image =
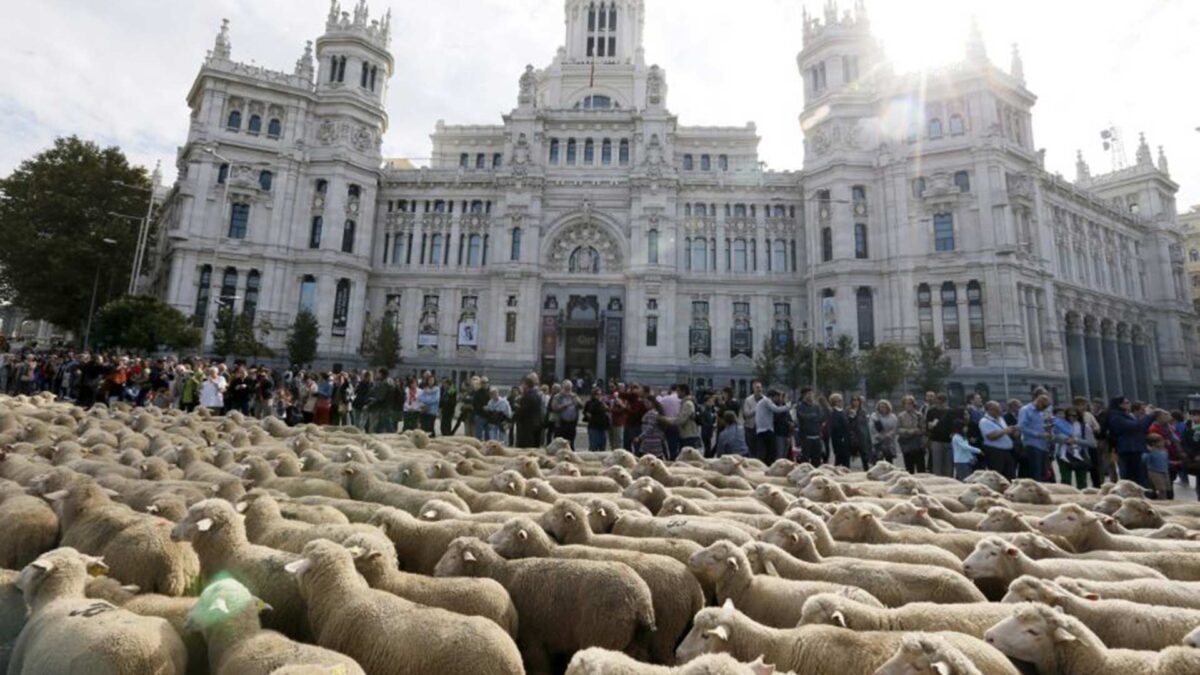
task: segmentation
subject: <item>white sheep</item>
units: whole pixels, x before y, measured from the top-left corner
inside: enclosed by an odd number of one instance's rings
[[[676,668],[651,665],[640,662],[620,652],[596,648],[590,648],[577,652],[572,658],[564,675],[770,675],[776,672],[773,666],[763,664],[761,659],[751,664],[742,663],[725,654],[709,654],[701,656],[685,665]]]
[[[941,566],[961,574],[962,568],[960,559],[952,553],[938,547],[922,544],[905,544],[879,545],[836,541],[830,534],[825,522],[818,516],[802,509],[791,509],[784,513],[785,517],[801,525],[810,533],[821,556],[834,556]]]
[[[1053,578],[1059,576],[1066,576],[1109,581],[1145,577],[1157,579],[1166,579],[1162,574],[1146,566],[1131,563],[1071,558],[1061,558],[1034,560],[1018,548],[1005,540],[993,537],[979,542],[975,549],[963,562],[964,573],[971,579],[1000,579],[1005,585],[1023,574],[1041,578]]]
[[[954,631],[980,638],[988,628],[1014,611],[1013,607],[998,603],[980,602],[941,604],[917,602],[894,608],[882,608],[864,604],[837,594],[818,594],[809,598],[804,604],[799,625],[831,625],[858,631]]]
[[[910,675],[914,673],[928,673],[932,675],[984,675],[967,656],[940,636],[926,633],[914,633],[905,635],[898,650],[892,658],[877,669],[873,675]]]
[[[1140,551],[1147,552],[1162,551],[1200,553],[1200,542],[1184,540],[1162,539],[1149,539],[1144,537],[1116,535],[1109,533],[1100,521],[1101,515],[1088,511],[1078,504],[1068,503],[1061,505],[1052,513],[1037,521],[1036,527],[1043,532],[1062,536],[1081,552],[1100,550],[1117,551]]]
[[[1067,591],[1089,599],[1121,599],[1151,605],[1159,605],[1195,609],[1200,609],[1200,582],[1164,582],[1154,579],[1136,579],[1108,582],[1057,576],[1054,581]]]

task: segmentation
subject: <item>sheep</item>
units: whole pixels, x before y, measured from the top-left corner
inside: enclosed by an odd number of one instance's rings
[[[489,512],[471,513],[461,510],[439,499],[433,499],[423,505],[419,516],[421,520],[434,521],[455,520],[485,523],[502,524],[506,522],[511,518],[522,514],[515,512]]]
[[[584,500],[583,504],[588,518],[588,524],[595,533],[608,533],[615,522],[620,516],[623,510],[614,503],[606,499],[598,497],[592,497]]]
[[[963,563],[964,572],[969,579],[995,578],[1006,584],[1023,574],[1041,578],[1053,578],[1059,576],[1068,576],[1107,581],[1140,578],[1166,579],[1164,575],[1148,567],[1132,563],[1064,558],[1034,560],[1017,547],[1002,539],[993,537],[981,541]]]
[[[538,519],[538,524],[561,544],[575,544],[610,549],[622,549],[664,555],[687,564],[691,555],[700,550],[701,546],[693,541],[682,539],[672,539],[652,537],[634,537],[610,534],[597,534],[592,532],[588,523],[588,516],[584,508],[575,502],[564,499],[558,502]]]
[[[961,573],[962,567],[960,559],[949,551],[933,546],[921,544],[895,544],[883,546],[879,545],[836,541],[830,534],[825,522],[816,515],[801,509],[793,509],[785,513],[785,517],[800,525],[812,535],[815,546],[821,556],[836,556],[939,566]],[[809,560],[809,562],[819,562],[819,560]]]
[[[1200,625],[1200,611],[1174,607],[1158,607],[1121,600],[1095,600],[1078,596],[1066,590],[1051,580],[1022,576],[1012,582],[1004,602],[1032,601],[1063,609],[1066,613],[1078,618],[1109,647],[1127,649],[1156,651],[1179,643],[1193,629]]]
[[[13,644],[24,626],[27,610],[21,589],[16,585],[20,573],[10,570],[0,569],[0,673],[7,673],[7,667]]]
[[[395,544],[400,567],[403,571],[431,575],[437,564],[452,541],[461,536],[487,537],[501,528],[499,524],[458,521],[440,521],[434,522],[419,520],[401,509],[385,508],[379,510],[369,523],[379,528]]]
[[[498,583],[490,579],[442,579],[399,571],[394,545],[379,533],[371,534],[354,534],[342,542],[351,553],[358,571],[372,588],[383,590],[418,604],[445,609],[460,614],[490,619],[513,637],[517,636],[518,618],[516,608],[506,590]]]
[[[189,541],[199,556],[201,576],[208,583],[219,575],[229,575],[243,584],[257,597],[261,598],[274,608],[266,620],[267,627],[282,632],[295,640],[305,640],[311,635],[301,594],[294,578],[284,572],[284,566],[298,559],[298,555],[249,543],[241,517],[227,501],[212,499],[199,502],[190,507],[187,517],[177,524],[171,533],[172,540]]]
[[[1122,479],[1114,483],[1105,483],[1100,488],[1099,494],[1103,496],[1114,495],[1122,498],[1137,497],[1144,497],[1146,493],[1146,489],[1131,480]]]
[[[564,675],[769,675],[774,672],[774,667],[763,664],[761,659],[752,664],[744,664],[724,654],[707,654],[699,657],[687,664],[677,668],[650,665],[637,661],[622,653],[598,648],[590,648],[577,652],[572,658]]]
[[[745,552],[729,541],[719,541],[692,556],[688,564],[693,573],[712,582],[715,586],[718,601],[731,600],[754,620],[772,627],[789,627],[797,624],[804,600],[818,593],[836,592],[882,607],[877,599],[859,587],[818,581],[797,581],[770,576],[754,575]]]
[[[1067,503],[1061,505],[1051,514],[1037,521],[1036,526],[1041,532],[1062,536],[1074,546],[1077,551],[1084,552],[1097,550],[1120,551],[1185,551],[1200,554],[1200,542],[1175,540],[1149,539],[1143,537],[1114,535],[1105,530],[1098,514],[1088,511],[1078,504]]]
[[[190,547],[171,541],[170,534],[171,522],[148,514],[134,512],[124,505],[114,503],[100,486],[89,480],[84,480],[44,496],[54,504],[62,532],[60,545],[75,548],[84,553],[102,556],[114,567],[114,576],[124,583],[135,584],[146,591],[176,596],[184,594],[199,572],[199,561]]]
[[[382,481],[374,474],[369,466],[356,462],[351,462],[342,466],[338,472],[342,481],[342,485],[354,500],[372,502],[402,509],[414,515],[419,513],[420,506],[430,499],[435,498],[443,499],[467,511],[467,505],[453,492],[434,492],[414,489]]]
[[[1109,514],[1127,528],[1159,528],[1171,523],[1176,523],[1191,529],[1200,529],[1200,519],[1193,517],[1176,515],[1168,511],[1159,509],[1143,498],[1126,498],[1121,500],[1119,508]]]
[[[984,632],[996,623],[1012,614],[1015,606],[984,601],[967,603],[943,604],[921,602],[911,603],[895,608],[874,607],[836,594],[823,593],[812,596],[803,605],[799,625],[832,625],[857,631],[955,631],[982,639]]]
[[[278,502],[260,488],[254,488],[235,507],[238,512],[244,514],[244,524],[248,540],[253,543],[298,554],[307,542],[317,539],[328,539],[339,543],[352,535],[363,532],[378,533],[377,528],[367,524],[325,525],[313,525],[284,519]]]
[[[284,518],[316,525],[345,525],[351,523],[346,515],[332,506],[316,504],[312,505],[300,503],[290,498],[276,498]]]
[[[1089,599],[1119,599],[1151,605],[1158,605],[1194,609],[1200,609],[1200,582],[1185,582],[1173,581],[1165,584],[1160,581],[1146,578],[1107,582],[1066,577],[1055,577],[1054,582],[1067,591]]]
[[[943,638],[937,635],[922,633],[915,633],[904,636],[894,656],[875,671],[874,675],[908,675],[912,673],[934,673],[938,675],[984,675],[969,658]]]
[[[649,642],[649,658],[658,663],[673,663],[675,646],[683,636],[695,612],[704,606],[705,596],[701,587],[686,565],[665,556],[613,549],[605,549],[573,545],[557,546],[544,530],[529,518],[513,518],[489,538],[488,542],[499,555],[509,559],[550,557],[555,558],[620,562],[630,567],[650,588],[657,629]]]
[[[58,539],[59,523],[54,511],[42,500],[26,494],[24,489],[17,483],[0,479],[0,568],[21,569],[43,553],[55,547]]]
[[[1187,675],[1200,672],[1200,650],[1184,647],[1173,647],[1157,652],[1108,649],[1095,634],[1076,618],[1044,605],[1029,604],[988,630],[985,636],[987,642],[1012,658],[1034,664],[1039,673],[1055,673],[1061,675]]]
[[[670,495],[665,501],[657,517],[668,517],[676,515],[686,515],[721,518],[731,521],[744,524],[759,530],[766,529],[779,520],[779,516],[761,504],[750,502],[759,512],[751,513],[735,508],[725,509],[727,500],[714,500],[705,504],[706,500],[694,500],[676,495]]]
[[[18,582],[30,611],[28,620],[14,644],[8,673],[153,673],[165,675],[185,673],[187,654],[182,640],[168,622],[160,618],[140,616],[106,602],[85,597],[85,586],[89,573],[105,573],[108,567],[98,558],[64,547],[45,553],[22,570]]]
[[[919,601],[947,603],[978,602],[985,599],[978,589],[961,575],[938,567],[843,558],[831,558],[821,563],[814,563],[792,556],[783,548],[774,543],[784,537],[807,539],[806,546],[811,547],[812,543],[807,533],[802,531],[786,533],[769,531],[763,535],[765,541],[749,543],[743,547],[756,573],[760,570],[786,578],[796,580],[813,580],[861,587],[887,606],[896,606]]]
[[[780,669],[791,669],[802,675],[827,675],[833,673],[870,673],[888,661],[899,647],[905,634],[898,632],[859,632],[831,626],[808,625],[787,629],[777,629],[761,625],[736,609],[731,602],[719,608],[706,608],[697,613],[691,631],[677,650],[679,662],[687,662],[703,653],[726,653],[741,661],[760,658]],[[1003,654],[978,639],[955,632],[938,633],[988,675],[1019,675],[1017,671]]]
[[[171,626],[183,639],[188,655],[187,672],[206,672],[208,663],[205,644],[200,636],[187,633],[185,627],[187,616],[196,603],[196,597],[175,597],[156,594],[139,594],[140,589],[135,585],[123,585],[115,579],[105,576],[88,578],[84,592],[88,598],[103,600],[121,608],[139,615],[161,618],[169,622]]]
[[[638,501],[621,496],[617,493],[591,493],[587,492],[563,493],[555,489],[545,479],[529,479],[526,484],[525,497],[551,505],[561,498],[568,498],[582,503],[589,499],[606,499],[617,505],[624,510],[650,515],[649,511]]]
[[[481,492],[474,490],[460,481],[452,481],[446,492],[430,493],[430,498],[438,498],[456,505],[463,510],[469,510],[473,512],[490,511],[501,511],[531,513],[540,513],[545,511],[548,507],[545,503],[513,494],[504,494],[496,492]]]
[[[724,521],[718,518],[692,517],[678,516],[667,518],[645,516],[629,513],[622,513],[612,527],[612,534],[639,537],[655,537],[688,539],[705,546],[721,540],[733,541],[739,545],[753,540],[753,535],[759,530],[730,521]]]
[[[422,606],[385,591],[372,589],[357,571],[350,551],[328,540],[316,540],[306,545],[300,558],[288,564],[285,570],[297,578],[306,603],[317,644],[352,657],[369,673],[516,675],[523,672],[520,654],[512,640],[499,626],[485,618],[457,614],[438,608]]]
[[[291,501],[302,506],[328,507],[334,509],[342,514],[350,523],[368,523],[382,505],[371,502],[362,502],[346,499],[334,499],[310,496],[298,498]]]
[[[178,495],[169,493],[162,493],[152,498],[143,510],[148,513],[172,522],[177,522],[186,516],[188,505],[184,498]]]
[[[322,478],[310,477],[277,477],[268,461],[264,457],[252,456],[245,458],[246,478],[252,480],[254,486],[276,490],[293,497],[299,497],[316,495],[344,499],[349,497],[346,487]]]
[[[894,544],[901,543],[933,545],[946,550],[961,558],[965,558],[974,548],[976,543],[986,535],[958,530],[947,532],[931,532],[917,529],[897,530],[889,530],[883,526],[876,515],[856,504],[847,503],[839,506],[827,524],[829,532],[835,539],[874,544]]]
[[[208,659],[213,675],[267,675],[287,666],[304,665],[331,668],[335,672],[350,674],[365,672],[354,660],[331,650],[293,641],[277,632],[263,629],[258,616],[262,610],[270,611],[270,605],[253,596],[242,584],[233,579],[220,579],[206,588],[185,620],[188,633],[201,634],[208,646]]]
[[[1033,559],[1038,560],[1048,558],[1070,558],[1080,560],[1091,560],[1135,563],[1157,571],[1173,581],[1200,581],[1200,556],[1192,555],[1183,555],[1169,551],[1126,552],[1122,551],[1099,550],[1082,553],[1070,553],[1045,536],[1035,533],[1017,533],[1010,541]]]

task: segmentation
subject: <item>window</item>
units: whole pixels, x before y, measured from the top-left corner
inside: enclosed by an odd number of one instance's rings
[[[278,139],[281,135],[281,124],[280,120],[276,118],[272,118],[268,124],[267,136],[272,139]]]
[[[727,155],[721,154],[718,158],[718,168],[722,171],[728,171],[729,164]]]
[[[549,146],[549,162],[552,164],[559,164],[559,140],[556,138],[551,138]]]
[[[440,265],[444,254],[443,247],[443,235],[439,233],[432,235],[430,242],[430,251],[429,264],[436,266]]]
[[[493,153],[492,158],[492,168],[495,169],[501,168],[502,164],[502,153]]]
[[[630,145],[628,139],[623,139],[620,141],[619,152],[619,164],[622,166],[627,166],[630,161]]]
[[[346,220],[344,225],[341,249],[342,253],[353,253],[354,248],[356,225],[355,220]]]
[[[475,169],[486,169],[486,157],[485,153],[477,153],[475,157]]]
[[[345,336],[348,322],[350,295],[350,279],[341,278],[337,283],[335,294],[331,334],[336,337],[340,337]]]
[[[264,191],[270,191],[272,186],[273,178],[272,172],[265,170],[260,172],[259,180],[260,188]]]
[[[335,57],[336,67],[336,81],[340,83],[344,82],[346,65],[347,61],[345,55],[340,57]]]
[[[369,83],[369,87],[371,91],[375,91],[378,70],[377,66],[372,66],[371,69]]]
[[[516,262],[520,260],[521,254],[521,248],[522,232],[521,228],[513,228],[511,238],[510,257],[510,261]]]
[[[976,350],[982,350],[987,349],[981,289],[979,281],[973,280],[967,284],[968,317],[971,349]]]
[[[692,271],[701,272],[707,271],[708,264],[708,240],[704,238],[695,238],[690,240],[689,249],[689,253],[690,267]]]
[[[854,226],[855,250],[855,259],[866,259],[869,257],[868,244],[868,234],[867,225],[863,223],[856,223]]]
[[[658,320],[656,316],[647,316],[646,333],[646,347],[657,347],[658,325]]]
[[[1189,257],[1191,262],[1200,262],[1200,250],[1195,249],[1191,249],[1189,253]]]
[[[616,4],[600,2],[598,5],[594,3],[589,6],[587,38],[587,57],[611,57],[616,55],[616,40],[617,14]]]
[[[300,311],[315,312],[317,285],[315,278],[311,275],[305,275],[302,279],[300,286],[300,290],[299,307]]]
[[[952,282],[945,282],[941,287],[942,319],[944,343],[945,349],[961,350],[961,342],[959,330],[959,322],[956,285]]]
[[[447,208],[446,201],[444,200],[435,200],[433,204],[433,211],[436,213],[445,213]]]
[[[197,287],[196,301],[194,315],[197,324],[203,324],[205,320],[209,303],[212,269],[210,265],[203,265],[200,270],[199,281]]]
[[[576,108],[589,109],[606,109],[619,108],[620,106],[612,101],[611,97],[600,95],[592,95],[586,97],[575,106]]]
[[[826,72],[826,67],[823,61],[810,69],[810,74],[809,78],[812,86],[812,90],[814,94],[822,91],[827,87]]]
[[[258,270],[251,270],[248,274],[246,284],[245,296],[243,302],[242,313],[248,318],[250,322],[253,322],[255,317],[260,289],[261,276]]]
[[[605,166],[611,165],[612,161],[612,144],[611,139],[606,138],[602,140],[601,151],[601,164]]]
[[[659,260],[659,248],[658,231],[652,229],[647,233],[648,255],[648,264],[658,264]]]
[[[262,122],[260,114],[252,114],[249,118],[247,128],[247,132],[254,135],[258,135],[261,131]]]
[[[829,227],[823,227],[821,233],[821,254],[822,262],[830,262],[833,258],[833,246],[832,229]]]
[[[748,257],[747,240],[740,238],[734,240],[733,245],[733,272],[738,273],[743,273],[747,271],[748,267]]]
[[[940,213],[933,216],[933,220],[935,251],[942,252],[955,250],[955,241],[952,214],[944,213]]]
[[[393,265],[399,265],[406,261],[408,252],[406,244],[411,245],[412,234],[398,233],[393,236],[392,245],[391,261]]]
[[[230,224],[227,237],[234,239],[244,239],[247,233],[250,205],[243,203],[235,203],[231,205],[231,213]]]
[[[475,214],[484,213],[484,202],[481,200],[472,200],[469,205],[469,212]]]
[[[694,164],[693,155],[689,154],[685,154],[683,158],[683,169],[686,171],[690,171],[694,169]]]
[[[857,211],[858,205],[865,205],[866,201],[866,190],[865,186],[859,185],[852,186],[851,194],[852,192],[852,201]]]
[[[746,217],[747,213],[747,209],[745,204],[739,203],[733,205],[733,215],[736,217],[742,218]]]
[[[867,287],[860,287],[856,295],[859,349],[872,349],[874,345],[873,295],[871,289]]]
[[[360,76],[360,87],[364,88],[368,88],[369,72],[369,67],[368,63],[364,61],[361,65]]]
[[[711,171],[711,158],[709,154],[701,155],[700,165],[702,171]]]
[[[219,168],[218,173],[217,184],[225,184],[228,178],[229,170],[230,169],[229,164],[221,164]]]
[[[460,168],[469,168],[470,161],[470,157],[469,153],[461,153],[459,163]]]
[[[356,200],[360,198],[361,194],[361,189],[359,185],[355,184],[348,185],[348,198],[352,200]]]
[[[934,338],[934,325],[931,298],[931,290],[928,284],[921,284],[918,288],[917,294],[919,331],[922,338],[927,337]]]
[[[930,139],[938,139],[942,137],[942,124],[940,119],[934,118],[929,121],[928,126],[928,135]]]
[[[230,130],[236,131],[240,129],[242,116],[240,111],[234,110],[229,113],[227,120],[227,128]]]
[[[786,242],[780,238],[771,243],[771,267],[772,271],[779,273],[788,271],[787,258]]]
[[[584,149],[584,163],[590,165],[594,163],[595,156],[593,139],[589,138],[585,140]]]
[[[225,309],[232,309],[236,300],[238,273],[235,267],[227,267],[223,273],[220,291],[218,298],[219,307]]]
[[[923,197],[926,190],[926,181],[924,177],[919,177],[914,180],[913,187],[914,197],[918,198]]]
[[[949,131],[952,136],[962,135],[964,132],[964,124],[963,119],[959,114],[954,114],[949,119]]]
[[[325,179],[319,179],[316,183],[316,193],[321,195],[325,195],[327,193],[328,183]]]
[[[953,180],[954,184],[958,189],[960,193],[965,193],[970,192],[970,184],[969,173],[966,171],[959,171],[954,174]]]
[[[506,314],[505,343],[516,343],[517,323],[517,314],[510,312]]]
[[[573,166],[576,162],[576,140],[572,138],[567,141],[566,163]]]
[[[323,226],[323,220],[322,216],[313,216],[311,224],[309,242],[309,249],[315,249],[320,248]]]
[[[482,258],[482,236],[478,234],[471,234],[468,240],[467,267],[480,267]]]

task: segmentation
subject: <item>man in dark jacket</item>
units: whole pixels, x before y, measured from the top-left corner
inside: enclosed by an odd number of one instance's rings
[[[836,466],[850,467],[851,450],[850,439],[850,424],[849,419],[843,407],[843,397],[836,393],[829,397],[831,408],[828,421],[829,435]]]
[[[520,448],[534,448],[541,447],[542,425],[544,414],[541,394],[539,389],[537,377],[533,375],[528,375],[523,382],[521,395],[513,418],[516,425],[516,446]]]
[[[806,388],[801,390],[801,400],[796,406],[795,410],[797,422],[797,435],[801,444],[803,460],[809,462],[815,467],[819,467],[823,462],[825,455],[821,434],[822,424],[824,420],[824,413],[820,406],[814,402],[814,396],[811,389]]]
[[[1147,429],[1154,420],[1153,411],[1147,406],[1146,415],[1140,420],[1132,414],[1130,401],[1125,397],[1121,396],[1111,399],[1107,419],[1107,429],[1110,441],[1117,453],[1119,466],[1119,474],[1122,479],[1132,480],[1149,489],[1148,479],[1143,462],[1143,457],[1147,450],[1146,439]]]

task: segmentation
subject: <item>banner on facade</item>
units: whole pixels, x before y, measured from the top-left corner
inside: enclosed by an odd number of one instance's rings
[[[742,356],[753,357],[753,335],[751,329],[735,329],[731,329],[731,357]]]
[[[610,316],[606,320],[605,327],[606,377],[610,379],[620,378],[623,335],[623,318]]]
[[[700,354],[711,358],[711,330],[706,327],[692,327],[689,332],[689,353],[692,355]]]
[[[460,321],[458,327],[458,346],[462,348],[477,349],[478,345],[478,325],[476,319],[472,318],[468,318]]]
[[[425,312],[422,316],[417,341],[418,347],[423,347],[436,349],[438,346],[438,338],[437,315],[435,312]]]
[[[836,330],[837,320],[835,298],[831,297],[823,297],[821,307],[824,339],[826,348],[832,348],[834,345],[834,334]]]

